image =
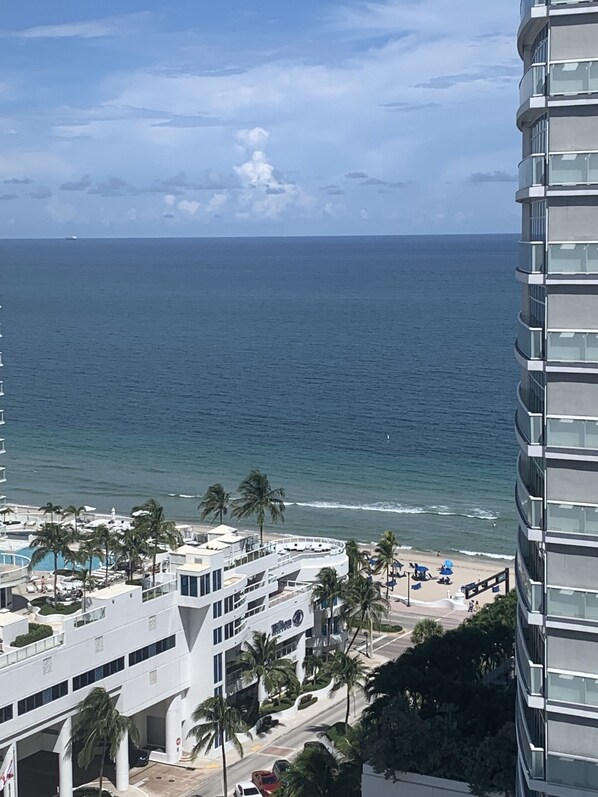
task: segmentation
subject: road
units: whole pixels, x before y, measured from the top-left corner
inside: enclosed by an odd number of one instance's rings
[[[278,758],[292,759],[303,747],[305,741],[316,739],[321,732],[338,721],[344,720],[345,709],[346,705],[344,700],[335,703],[318,713],[315,720],[302,726],[290,728],[287,732],[277,738],[274,744],[270,746],[265,745],[260,751],[252,752],[249,748],[245,759],[235,762],[228,767],[229,794],[231,794],[235,784],[240,781],[251,780],[251,772],[258,769],[270,769],[274,761]],[[187,793],[184,797],[220,797],[222,793],[222,778],[219,770],[214,775],[199,782],[196,788],[192,791]],[[354,715],[360,715],[366,703],[364,696],[359,694],[355,701],[355,712],[352,701],[351,722]]]

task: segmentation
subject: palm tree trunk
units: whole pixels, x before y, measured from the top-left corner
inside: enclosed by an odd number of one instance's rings
[[[105,587],[109,586],[108,585],[108,551],[109,549],[108,542],[106,539],[105,550]]]
[[[54,588],[54,592],[53,597],[55,607],[57,602],[57,584],[58,576],[57,571],[58,559],[58,555],[56,551],[53,552],[54,560],[54,578],[53,582]]]
[[[224,797],[228,797],[228,787],[227,768],[225,746],[225,738],[223,732],[221,736],[222,755],[223,777],[223,783]]]
[[[219,522],[221,526],[223,523],[223,508],[220,508],[219,513]]]
[[[106,753],[107,745],[107,739],[108,738],[104,737],[102,748],[102,752],[100,764],[99,779],[99,797],[102,797],[103,785],[104,769],[104,765]]]
[[[353,645],[359,632],[361,629],[361,624],[358,624],[354,634],[347,648],[346,653],[350,653],[349,652]]]
[[[327,620],[327,634],[326,657],[327,661],[329,659],[330,649],[331,636],[332,624],[332,605],[329,609]]]
[[[373,621],[374,620],[370,619],[370,648],[369,657],[371,658],[373,655]]]
[[[260,532],[260,547],[264,546],[263,545],[263,524],[260,524],[259,528]]]
[[[152,572],[152,587],[155,586],[155,576],[157,552],[158,544],[157,539],[156,537],[156,542],[153,549]]]
[[[350,699],[351,695],[350,688],[347,684],[347,702],[346,706],[345,725],[345,729],[347,728],[349,720],[350,710]]]
[[[388,600],[389,594],[389,565],[387,562],[386,571],[386,600]]]

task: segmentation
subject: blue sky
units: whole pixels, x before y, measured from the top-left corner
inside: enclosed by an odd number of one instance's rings
[[[425,234],[517,231],[519,215],[513,199],[519,144],[514,122],[520,66],[515,47],[518,7],[516,0],[382,0],[373,3],[348,0],[276,0],[168,0],[105,0],[100,4],[82,0],[32,0],[6,6],[0,25],[0,237],[203,235]]]

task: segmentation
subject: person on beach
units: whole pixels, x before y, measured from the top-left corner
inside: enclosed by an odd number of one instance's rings
[[[473,613],[474,611],[474,601],[472,600],[470,600],[468,606],[468,611],[469,613]]]
[[[47,591],[47,587],[45,581],[45,576],[43,576],[41,577],[40,588],[42,593],[44,593]]]

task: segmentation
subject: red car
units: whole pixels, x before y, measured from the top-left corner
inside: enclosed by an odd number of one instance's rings
[[[280,782],[271,771],[263,770],[259,770],[252,773],[252,782],[259,790],[263,797],[267,797],[275,792],[280,786]]]

